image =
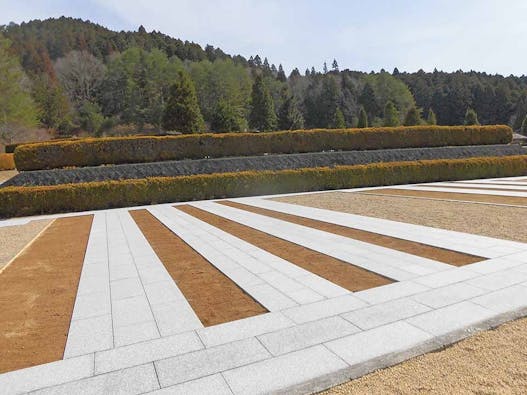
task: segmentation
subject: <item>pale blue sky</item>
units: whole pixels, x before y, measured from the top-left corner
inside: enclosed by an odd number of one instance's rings
[[[449,71],[460,69],[519,75],[527,74],[527,0],[402,0],[398,1],[318,0],[151,0],[147,1],[127,0],[0,0],[0,24],[65,15],[87,19],[116,30],[135,30],[142,23],[148,31],[155,29],[172,36],[200,43],[218,46],[228,53],[249,56],[258,53],[276,64],[282,63],[288,72],[295,66],[302,70],[313,65],[320,70],[324,61],[330,64],[333,58],[337,59],[341,68],[366,71],[385,69],[391,71],[394,67],[408,71],[439,69]]]

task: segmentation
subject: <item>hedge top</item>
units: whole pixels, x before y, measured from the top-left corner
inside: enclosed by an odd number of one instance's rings
[[[331,150],[363,150],[397,148],[409,148],[470,145],[505,144],[512,142],[512,130],[507,126],[502,125],[482,126],[426,126],[368,128],[360,129],[321,129],[256,133],[201,134],[171,136],[146,136],[91,138],[33,143],[18,146],[15,151],[15,161],[19,171],[71,167],[94,166],[106,164],[134,163],[215,157],[260,155],[267,153],[292,153],[317,152]]]

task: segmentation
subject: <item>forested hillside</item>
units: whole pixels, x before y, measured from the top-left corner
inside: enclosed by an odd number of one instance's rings
[[[296,68],[287,76],[281,65],[277,66],[258,54],[248,58],[225,54],[221,49],[172,38],[159,32],[146,32],[142,26],[135,32],[115,32],[87,21],[63,18],[0,26],[0,101],[4,115],[0,121],[0,132],[4,141],[20,140],[23,128],[40,127],[52,129],[59,135],[69,135],[83,132],[95,135],[176,132],[267,130],[288,129],[412,125],[423,123],[450,125],[479,123],[486,124],[504,123],[521,130],[527,111],[527,77],[503,76],[474,72],[400,72],[396,69],[391,72],[366,73],[340,69],[336,60],[330,66],[314,67],[301,72]]]

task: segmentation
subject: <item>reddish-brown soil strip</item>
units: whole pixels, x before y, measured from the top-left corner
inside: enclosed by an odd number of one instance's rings
[[[476,188],[469,187],[460,185],[452,186],[431,185],[423,185],[423,186],[435,188],[451,188],[469,190],[490,190],[494,191],[511,192],[527,192],[525,189],[502,188],[498,187],[490,186],[479,186]]]
[[[187,299],[204,326],[210,326],[266,313],[266,309],[246,293],[202,256],[193,249],[146,210],[135,210],[130,213],[155,252]]]
[[[450,250],[419,243],[366,231],[307,218],[243,204],[231,201],[221,201],[220,203],[224,205],[271,217],[312,228],[343,236],[384,247],[450,264],[457,266],[461,266],[481,261],[487,258],[479,257]]]
[[[527,206],[527,198],[521,197],[497,196],[493,195],[475,194],[448,192],[422,191],[416,190],[387,188],[385,189],[379,189],[366,192],[357,192],[357,193],[373,195],[384,195],[427,198],[440,199],[486,203],[504,204],[520,206]]]
[[[392,283],[392,280],[348,263],[268,234],[197,208],[189,205],[178,205],[176,208],[256,246],[272,254],[280,257],[336,284],[351,291],[358,291]]]
[[[83,262],[93,216],[79,216],[75,217],[57,219],[27,248],[11,262],[0,275],[0,373],[50,362],[62,359],[66,342]]]

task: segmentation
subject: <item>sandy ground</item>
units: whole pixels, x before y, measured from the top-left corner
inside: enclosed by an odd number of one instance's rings
[[[525,394],[527,386],[527,318],[501,325],[495,330],[483,332],[441,351],[423,355],[387,369],[381,370],[328,390],[324,394],[340,395],[347,394],[466,394]]]
[[[274,200],[290,203],[295,203],[308,206],[410,223],[487,236],[518,241],[527,242],[527,227],[525,223],[527,216],[527,208],[509,207],[484,204],[443,201],[395,196],[386,196],[370,195],[359,193],[335,192],[313,194],[275,198]]]
[[[52,220],[35,220],[23,225],[4,227],[0,227],[0,270],[14,257],[49,224]]]
[[[527,318],[505,324],[495,330],[484,332],[458,343],[444,350],[423,355],[397,365],[365,376],[329,390],[323,394],[379,394],[383,393],[398,394],[443,394],[447,393],[456,394],[525,394],[527,386]],[[519,241],[527,242],[527,227],[524,222],[527,217],[527,208],[514,208],[481,204],[439,201],[392,196],[378,196],[355,193],[329,192],[327,193],[286,197],[273,199],[280,201],[411,223]]]
[[[19,173],[15,170],[8,170],[6,171],[0,171],[0,183],[4,182],[16,175]]]

